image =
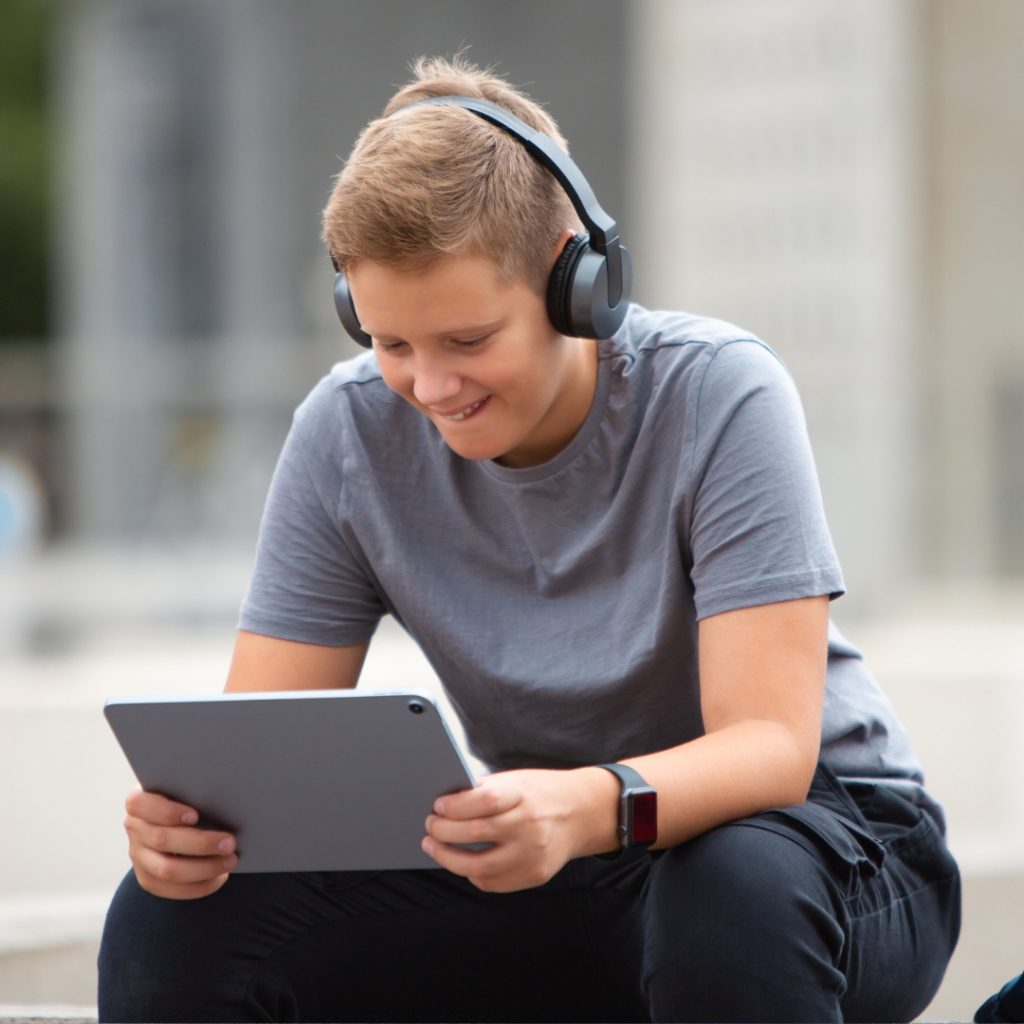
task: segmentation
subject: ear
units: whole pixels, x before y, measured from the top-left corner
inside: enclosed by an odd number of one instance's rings
[[[560,256],[569,240],[575,237],[575,233],[570,229],[565,229],[559,236],[550,254],[549,263],[549,273]]]

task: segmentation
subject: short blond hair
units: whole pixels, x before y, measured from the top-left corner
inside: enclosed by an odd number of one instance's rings
[[[391,98],[381,116],[365,127],[337,179],[323,214],[323,239],[336,265],[343,271],[363,259],[390,266],[424,269],[445,255],[474,254],[491,259],[506,280],[520,280],[543,293],[557,240],[564,230],[580,231],[580,223],[569,198],[551,174],[511,135],[467,110],[456,106],[424,105],[408,111],[401,109],[419,100],[448,94],[484,99],[498,105],[567,148],[555,122],[541,107],[489,70],[482,70],[459,55],[451,59],[421,57],[413,66],[414,78]]]

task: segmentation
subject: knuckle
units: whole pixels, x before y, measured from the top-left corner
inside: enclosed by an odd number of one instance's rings
[[[537,887],[543,885],[548,879],[548,873],[538,866],[528,871],[525,881],[526,887],[531,888]]]
[[[150,875],[139,865],[134,863],[133,868],[136,879],[141,888],[148,892],[153,892],[153,885]]]
[[[169,837],[166,829],[158,827],[151,830],[149,837],[149,845],[155,849],[162,850],[166,849]]]
[[[487,790],[483,795],[483,806],[486,813],[491,814],[496,814],[501,810],[502,798],[499,792],[492,788]]]
[[[550,828],[539,826],[534,829],[534,844],[541,853],[546,853],[550,848],[553,841],[553,837]]]
[[[165,856],[161,856],[153,866],[151,873],[157,880],[164,882],[170,882],[174,880],[175,874],[175,866],[170,857]]]
[[[494,839],[494,829],[490,822],[486,819],[477,819],[469,823],[469,829],[470,841],[474,843],[490,841]]]
[[[211,895],[221,889],[230,876],[226,874],[211,880],[195,892],[196,897],[205,897]]]

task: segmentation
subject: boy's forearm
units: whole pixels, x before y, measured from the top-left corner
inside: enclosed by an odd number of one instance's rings
[[[658,849],[677,845],[721,824],[774,807],[800,803],[805,799],[817,762],[817,747],[791,732],[785,725],[773,721],[748,719],[673,748],[648,755],[625,759],[622,763],[634,768],[658,792]],[[617,829],[620,784],[613,774],[597,766],[577,770],[572,784],[578,788],[578,812],[574,847],[576,857],[611,852],[618,848]]]

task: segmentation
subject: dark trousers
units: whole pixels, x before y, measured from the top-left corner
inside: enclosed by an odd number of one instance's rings
[[[807,803],[733,822],[665,852],[626,861],[586,858],[572,862],[544,887],[513,894],[485,894],[445,871],[236,875],[216,894],[198,901],[166,901],[143,892],[130,874],[119,888],[109,912],[100,954],[100,1021],[771,1021],[910,1020],[926,1006],[937,989],[959,932],[959,875],[935,821],[912,802],[888,787],[844,787],[821,768]]]

